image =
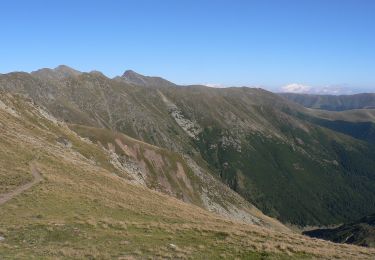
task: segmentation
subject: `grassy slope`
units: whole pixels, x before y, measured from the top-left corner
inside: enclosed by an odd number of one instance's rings
[[[131,184],[116,173],[116,169],[105,163],[108,159],[106,154],[95,145],[82,140],[65,126],[48,120],[35,110],[34,106],[17,97],[1,95],[2,101],[19,113],[18,118],[0,108],[0,120],[2,127],[0,134],[0,158],[11,153],[13,161],[18,162],[17,169],[13,167],[6,168],[8,175],[19,175],[20,171],[27,172],[32,161],[43,177],[43,181],[0,207],[0,235],[5,238],[0,244],[0,256],[4,259],[15,259],[98,258],[102,259],[125,258],[142,258],[149,255],[158,258],[184,258],[189,257],[205,259],[230,258],[263,258],[283,259],[316,257],[321,258],[343,258],[370,259],[375,256],[375,251],[348,245],[339,245],[312,239],[295,234],[277,232],[256,226],[227,220],[202,209],[140,186]],[[72,148],[66,147],[55,140],[63,135],[74,143]],[[92,155],[97,160],[103,159],[100,167],[91,159]],[[3,163],[0,168],[9,167]],[[5,147],[6,142],[13,144]]]
[[[121,133],[103,129],[78,125],[69,125],[69,127],[81,136],[99,144],[99,146],[107,149],[111,149],[116,153],[123,165],[130,162],[137,167],[135,168],[141,171],[143,176],[144,184],[151,189],[156,190],[217,213],[232,219],[240,220],[268,227],[276,230],[287,231],[284,226],[274,219],[270,218],[223,184],[216,178],[214,178],[207,168],[202,168],[195,164],[191,164],[189,159],[179,154],[132,138]],[[198,173],[195,167],[200,167]]]
[[[200,187],[191,187],[195,180],[189,180],[194,178],[193,174],[181,156],[176,153],[145,143],[129,137],[123,134],[105,129],[96,128],[79,125],[70,125],[69,127],[83,137],[91,140],[106,149],[113,149],[116,154],[121,158],[128,159],[129,161],[136,162],[145,173],[145,179],[147,186],[179,198],[188,202],[199,205],[203,204],[195,192],[200,192]],[[178,166],[181,167],[180,172]]]

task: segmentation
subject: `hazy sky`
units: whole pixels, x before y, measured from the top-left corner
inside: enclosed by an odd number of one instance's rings
[[[236,85],[261,86],[269,88],[308,92],[331,90],[343,91],[375,91],[375,0],[268,0],[250,1],[190,0],[78,1],[31,1],[3,0],[0,5],[0,73],[15,71],[30,71],[45,67],[55,67],[62,63],[83,71],[99,70],[111,77],[122,74],[125,69],[132,69],[145,75],[158,75],[180,84],[202,83],[221,86]]]

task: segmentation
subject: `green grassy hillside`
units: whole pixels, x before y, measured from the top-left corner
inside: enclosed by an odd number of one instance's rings
[[[176,103],[184,115],[199,124],[202,130],[195,142],[202,156],[211,166],[214,171],[231,187],[266,213],[283,221],[301,225],[338,223],[348,219],[357,218],[374,210],[374,198],[375,157],[373,145],[330,130],[308,119],[305,115],[305,109],[284,102],[275,95],[262,90],[242,88],[238,89],[211,89],[200,87],[192,87],[177,91],[165,91],[171,101]]]
[[[345,259],[349,258],[362,259],[372,259],[375,255],[375,250],[348,245],[340,245],[310,238],[289,232],[279,232],[259,226],[230,220],[174,198],[133,183],[131,175],[114,167],[110,155],[99,146],[81,137],[32,102],[18,96],[0,93],[0,158],[9,158],[0,162],[2,173],[9,179],[18,178],[18,183],[7,184],[1,179],[1,198],[20,185],[29,181],[31,172],[41,176],[41,182],[34,183],[31,187],[15,195],[0,205],[0,258],[6,259],[142,259],[150,257],[155,259],[176,258],[216,259],[220,258],[267,259]]]
[[[219,214],[231,219],[239,220],[271,228],[277,230],[286,230],[286,228],[277,221],[266,216],[260,211],[229,188],[221,183],[219,179],[213,177],[206,167],[200,167],[192,158],[136,140],[121,133],[108,130],[78,125],[69,125],[69,127],[81,136],[87,138],[110,154],[112,162],[120,169],[128,173],[133,180],[133,182],[164,193],[200,207]]]

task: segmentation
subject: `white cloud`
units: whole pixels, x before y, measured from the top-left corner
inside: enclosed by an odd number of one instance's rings
[[[209,83],[204,83],[206,84],[201,84],[208,87],[217,88],[223,88],[227,87],[221,84]]]
[[[296,83],[291,83],[293,84],[289,84],[282,87],[281,90],[282,92],[299,93],[309,93],[313,87],[305,85]]]

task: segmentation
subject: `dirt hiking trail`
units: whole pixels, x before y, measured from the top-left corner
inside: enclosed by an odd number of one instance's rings
[[[14,190],[10,192],[4,194],[0,194],[0,206],[10,200],[16,196],[29,189],[42,180],[42,177],[36,167],[34,163],[30,163],[30,170],[34,178],[34,180],[30,182],[18,187]]]

